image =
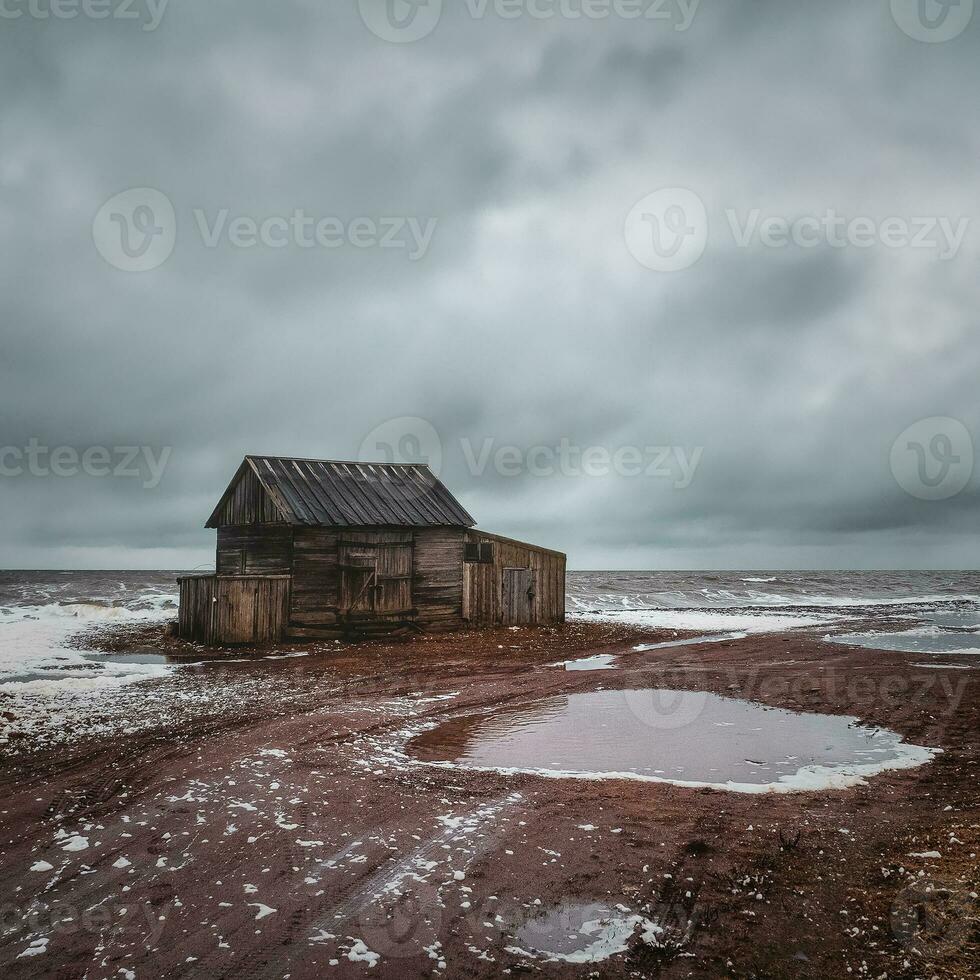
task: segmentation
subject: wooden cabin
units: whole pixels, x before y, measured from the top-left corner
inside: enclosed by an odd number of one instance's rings
[[[180,578],[179,635],[212,645],[241,644],[454,629],[470,626],[550,624],[565,621],[565,554],[474,529],[475,521],[426,466],[246,456],[205,525],[217,530],[216,573]]]

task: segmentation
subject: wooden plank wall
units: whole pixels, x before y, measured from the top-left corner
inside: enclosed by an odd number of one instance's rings
[[[413,598],[419,617],[419,624],[422,628],[432,630],[459,628],[463,625],[462,614],[463,592],[462,575],[463,542],[464,532],[461,528],[417,528],[415,535]]]
[[[213,603],[217,579],[213,576],[195,576],[179,578],[179,590],[178,633],[180,637],[208,644],[213,643]]]
[[[217,526],[282,523],[282,517],[251,467],[246,467],[234,490],[225,503],[218,515]]]
[[[361,545],[377,549],[382,589],[381,603],[388,613],[377,613],[376,620],[415,618],[422,629],[457,628],[462,625],[462,530],[457,528],[383,529],[369,530],[351,529],[296,528],[293,540],[293,584],[288,635],[298,639],[327,635],[338,628],[341,553]],[[410,569],[406,564],[408,543],[414,543]]]
[[[255,644],[275,641],[281,638],[288,617],[290,586],[290,576],[212,576],[180,579],[179,633],[182,637],[213,645]]]
[[[338,547],[341,589],[340,609],[348,611],[352,597],[345,586],[348,576],[344,573],[348,565],[370,566],[378,589],[371,597],[362,597],[361,606],[376,610],[376,618],[391,618],[404,619],[414,617],[413,597],[414,569],[413,562],[414,534],[412,530],[374,530],[370,531],[342,531],[338,533]],[[350,576],[351,591],[357,589],[363,573]]]
[[[244,577],[223,577],[217,579],[217,602],[215,606],[215,641],[224,644],[248,644],[280,640],[288,618],[290,581],[288,576],[267,577],[248,576]]]
[[[179,635],[212,643],[263,642],[285,636],[296,639],[340,636],[341,620],[339,604],[343,554],[358,547],[377,555],[379,611],[362,617],[382,622],[414,620],[421,629],[430,630],[461,628],[464,624],[493,625],[504,622],[502,587],[505,568],[526,568],[532,571],[534,591],[531,623],[562,623],[565,611],[565,556],[498,536],[458,528],[380,529],[334,529],[270,524],[218,528],[217,577],[189,577],[181,580]],[[489,541],[493,547],[492,563],[463,563],[464,542]]]
[[[289,635],[298,638],[313,637],[325,627],[335,626],[337,622],[339,589],[338,530],[313,527],[296,527],[293,536],[293,583],[289,622]]]
[[[293,530],[288,525],[261,525],[219,527],[217,533],[216,570],[218,575],[264,575],[291,574],[292,567]]]
[[[463,566],[463,614],[467,622],[476,625],[489,625],[502,624],[504,617],[502,596],[503,570],[507,567],[532,569],[534,581],[534,599],[532,605],[532,622],[542,624],[563,622],[565,614],[565,580],[566,562],[565,555],[497,536],[468,530],[465,536],[467,542],[490,541],[493,545],[493,561],[489,563],[465,562]]]

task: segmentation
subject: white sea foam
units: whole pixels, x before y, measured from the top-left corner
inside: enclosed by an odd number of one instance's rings
[[[635,608],[637,609],[578,612],[570,614],[570,618],[594,622],[621,622],[656,629],[756,633],[780,632],[785,630],[824,625],[835,620],[835,616],[812,614],[790,615],[716,611],[712,610]]]
[[[655,946],[664,932],[663,926],[637,914],[628,915],[622,914],[618,916],[607,916],[584,922],[574,930],[581,936],[590,940],[582,948],[566,953],[533,948],[529,949],[511,945],[505,948],[510,953],[531,958],[543,958],[548,962],[565,962],[575,964],[585,964],[601,962],[626,951],[635,934],[639,933],[643,941]]]
[[[962,633],[952,629],[930,624],[924,624],[909,629],[896,632],[883,631],[860,633],[828,634],[822,638],[827,642],[878,650],[949,656],[980,656],[980,648],[971,645],[976,638],[973,632]]]
[[[164,674],[169,668],[158,664],[125,663],[109,660],[94,661],[70,647],[70,637],[87,627],[102,624],[147,622],[164,620],[174,615],[174,595],[166,593],[142,593],[132,607],[87,601],[7,606],[0,620],[0,692],[17,697],[46,698],[71,694],[86,695]]]
[[[530,767],[497,767],[438,761],[416,761],[417,765],[448,769],[460,769],[498,773],[502,775],[530,775],[548,778],[594,781],[619,780],[667,784],[690,789],[709,789],[746,794],[781,794],[846,789],[865,784],[867,778],[886,771],[916,768],[929,762],[943,750],[905,743],[900,740],[892,748],[898,754],[892,758],[873,763],[847,764],[836,766],[815,765],[802,767],[794,773],[781,776],[777,781],[762,783],[692,781],[626,771],[572,771]]]

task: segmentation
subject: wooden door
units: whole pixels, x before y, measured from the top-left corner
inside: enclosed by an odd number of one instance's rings
[[[258,601],[256,581],[250,579],[238,578],[236,579],[220,579],[216,613],[217,617],[216,634],[220,642],[228,644],[247,644],[255,641],[255,624]]]
[[[345,614],[369,615],[375,612],[375,603],[377,588],[377,554],[372,551],[356,551],[349,549],[342,556],[340,583],[340,611]]]
[[[412,588],[413,545],[411,540],[383,540],[378,547],[376,602],[376,612],[381,615],[391,615],[408,612],[412,606]]]
[[[339,610],[342,614],[353,615],[368,619],[375,617],[391,617],[410,614],[413,600],[412,590],[414,555],[414,536],[412,532],[392,531],[370,531],[366,532],[349,532],[338,542],[341,577]]]
[[[502,621],[504,625],[519,625],[532,623],[533,581],[533,570],[526,568],[505,568],[503,572],[502,595]]]

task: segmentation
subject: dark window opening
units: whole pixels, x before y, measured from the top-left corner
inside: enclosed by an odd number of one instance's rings
[[[469,542],[465,543],[464,552],[464,561],[475,563],[493,563],[493,543],[488,541],[482,541],[480,542]]]

